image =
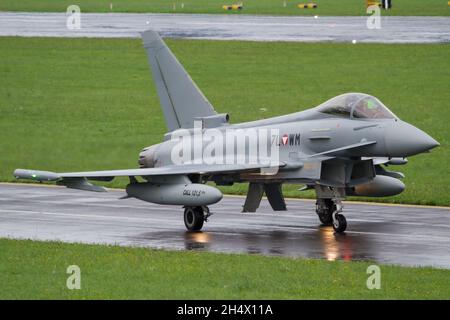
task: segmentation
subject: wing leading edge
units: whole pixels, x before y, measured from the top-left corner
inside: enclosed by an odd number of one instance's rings
[[[197,164],[176,165],[154,168],[145,168],[114,170],[78,172],[57,173],[53,172],[23,169],[16,169],[13,174],[18,179],[28,179],[38,181],[56,181],[64,179],[81,178],[85,178],[93,180],[108,181],[112,180],[115,177],[131,177],[140,176],[144,177],[176,175],[201,174],[225,173],[245,171],[261,169],[272,167],[277,167],[282,166],[281,162],[276,164],[267,165],[259,164],[217,164],[213,165]]]

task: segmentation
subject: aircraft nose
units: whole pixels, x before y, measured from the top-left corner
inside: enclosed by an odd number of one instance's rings
[[[438,142],[426,133],[419,129],[405,122],[398,121],[387,127],[385,139],[386,147],[388,155],[392,157],[404,157],[426,152],[440,145]]]

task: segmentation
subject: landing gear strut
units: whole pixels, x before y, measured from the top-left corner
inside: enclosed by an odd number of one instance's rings
[[[192,231],[198,231],[202,229],[204,222],[206,222],[208,217],[211,215],[207,206],[198,206],[196,207],[185,207],[184,214],[184,222],[187,229],[187,230]]]
[[[338,233],[342,233],[346,230],[347,224],[345,216],[341,214],[343,206],[340,200],[328,199],[317,199],[316,206],[316,212],[320,220],[323,224],[328,226],[332,225],[334,230]]]

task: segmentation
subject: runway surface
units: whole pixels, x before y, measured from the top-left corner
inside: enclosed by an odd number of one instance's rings
[[[226,197],[219,203],[210,207],[213,214],[200,233],[185,232],[181,207],[155,205],[132,199],[119,200],[125,193],[119,190],[112,190],[107,193],[95,193],[56,187],[10,184],[0,184],[0,237],[21,238],[40,240],[57,240],[69,242],[96,243],[171,249],[202,250],[220,252],[253,253],[334,260],[370,260],[380,263],[450,268],[450,209],[444,208],[359,204],[347,203],[344,208],[348,223],[347,233],[340,235],[334,234],[332,227],[321,227],[314,212],[314,202],[306,200],[287,200],[288,212],[274,213],[265,199],[257,213],[240,213],[244,199],[240,197]]]
[[[67,17],[65,13],[38,13],[0,12],[0,36],[33,36],[56,37],[139,37],[139,33],[151,27],[166,37],[231,40],[280,41],[294,41],[315,42],[319,41],[348,42],[355,40],[359,42],[402,43],[450,43],[450,17],[381,17],[381,29],[367,29],[367,17],[314,17],[231,15],[173,14],[140,14],[118,13],[103,14],[81,13],[81,30],[68,30],[67,25]]]

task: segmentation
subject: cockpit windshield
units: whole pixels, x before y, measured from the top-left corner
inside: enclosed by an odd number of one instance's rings
[[[362,119],[393,119],[397,118],[391,111],[376,98],[367,94],[357,93],[349,93],[338,96],[327,101],[318,107],[318,111],[327,114],[340,117]]]
[[[353,118],[358,118],[379,119],[392,119],[396,118],[394,114],[385,106],[377,99],[371,96],[366,96],[358,101],[355,105],[353,111]]]

